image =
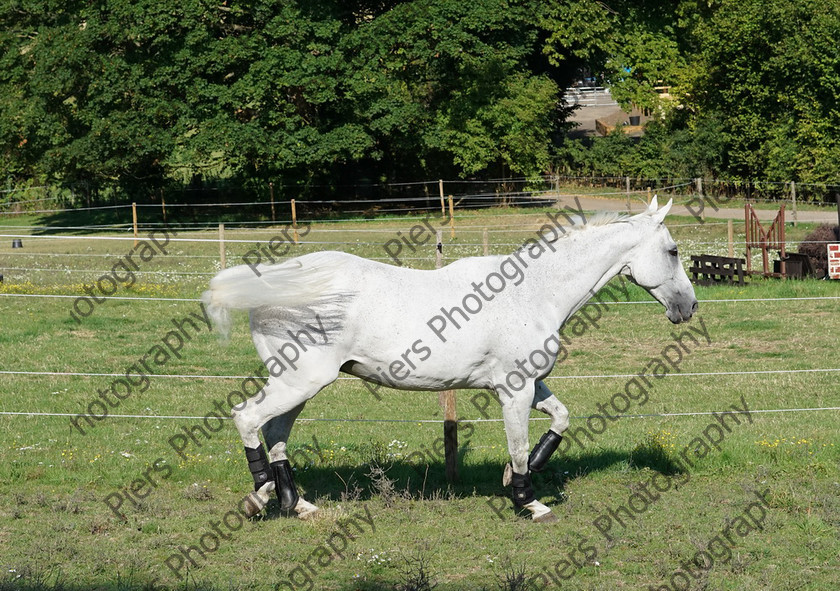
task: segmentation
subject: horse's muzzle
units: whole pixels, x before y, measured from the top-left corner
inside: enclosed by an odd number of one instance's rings
[[[698,301],[695,299],[685,305],[679,305],[672,307],[666,309],[666,316],[672,323],[677,324],[689,321],[698,308]]]

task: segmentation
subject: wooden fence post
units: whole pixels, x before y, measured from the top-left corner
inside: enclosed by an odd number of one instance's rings
[[[445,213],[444,192],[444,188],[443,181],[441,178],[439,181],[439,189],[441,209],[441,216],[445,219]]]
[[[734,237],[733,220],[729,219],[727,223],[728,247],[728,254],[730,258],[734,258]]]
[[[488,229],[484,227],[483,232],[482,240],[483,246],[483,255],[488,257],[489,253],[489,248]]]
[[[837,204],[838,216],[838,225],[840,225],[840,194],[835,194],[835,199]]]
[[[220,259],[221,269],[226,269],[226,255],[225,248],[224,227],[224,223],[219,223],[219,245]]]
[[[626,175],[625,180],[626,202],[628,214],[630,214],[632,210],[631,209],[631,204],[630,181],[630,177]]]
[[[701,221],[705,222],[705,205],[703,195],[703,186],[701,177],[696,177],[696,189],[698,194],[701,201]]]
[[[298,243],[297,221],[296,210],[296,204],[295,199],[291,199],[291,210],[292,216],[293,234],[295,245],[299,244]]]
[[[451,483],[458,480],[457,453],[458,449],[457,426],[456,397],[454,390],[439,391],[439,403],[443,410],[444,416],[444,433],[445,469],[447,481]],[[437,234],[436,261],[436,268],[440,268],[442,264],[442,232],[438,229]]]
[[[454,214],[453,198],[451,194],[448,198],[449,211],[450,217],[449,222],[451,233],[451,239],[455,238]]]
[[[269,182],[270,193],[271,211],[272,222],[276,221],[275,213],[275,209],[274,192],[273,182]]]
[[[133,226],[134,244],[135,249],[138,242],[138,231],[137,216],[136,203],[132,201],[132,208]]]

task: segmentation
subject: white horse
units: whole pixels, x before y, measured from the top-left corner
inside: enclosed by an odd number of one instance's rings
[[[542,470],[569,425],[568,410],[541,381],[550,373],[557,357],[557,331],[593,294],[619,273],[628,276],[666,307],[666,315],[673,324],[689,320],[697,307],[694,291],[679,260],[676,245],[662,222],[672,203],[658,209],[655,197],[646,212],[630,217],[602,213],[567,230],[556,224],[546,227],[511,255],[465,258],[437,270],[415,270],[388,265],[340,252],[310,253],[274,266],[236,266],[216,274],[202,300],[222,333],[229,329],[229,309],[249,309],[253,342],[271,374],[263,390],[231,412],[243,442],[256,489],[245,502],[250,514],[260,511],[274,488],[285,511],[294,509],[300,518],[308,516],[318,508],[298,496],[285,450],[293,423],[308,401],[343,372],[377,384],[406,390],[493,389],[501,404],[510,458],[503,483],[512,484],[514,505],[529,509],[535,522],[553,519],[550,509],[535,499],[528,472]],[[551,416],[550,429],[529,455],[528,421],[531,407]],[[269,451],[268,459],[258,436],[261,427]]]

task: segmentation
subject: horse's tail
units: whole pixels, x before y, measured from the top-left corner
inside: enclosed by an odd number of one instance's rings
[[[240,265],[220,271],[210,282],[210,288],[201,295],[209,318],[216,326],[223,340],[227,340],[231,328],[230,310],[250,310],[264,306],[292,307],[314,303],[323,296],[330,293],[335,271],[342,263],[331,253],[315,253],[274,265]]]

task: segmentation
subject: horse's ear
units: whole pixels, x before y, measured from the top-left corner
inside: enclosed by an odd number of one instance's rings
[[[651,214],[655,213],[657,211],[658,207],[658,200],[657,195],[654,195],[646,211],[646,213]]]
[[[668,213],[672,206],[673,199],[669,199],[666,205],[665,205],[660,209],[652,214],[652,216],[656,222],[661,223],[663,222],[665,217]],[[655,196],[652,203],[656,200]]]

